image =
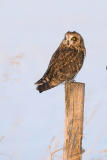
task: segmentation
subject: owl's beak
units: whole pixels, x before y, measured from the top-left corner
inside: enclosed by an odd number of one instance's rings
[[[69,45],[69,39],[67,42],[67,45]]]

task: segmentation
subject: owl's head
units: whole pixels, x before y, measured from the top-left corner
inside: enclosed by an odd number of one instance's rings
[[[79,47],[84,47],[84,41],[81,35],[78,33],[74,31],[72,32],[68,31],[65,35],[65,36],[62,42],[65,46],[69,48],[70,47],[76,47],[81,46]]]

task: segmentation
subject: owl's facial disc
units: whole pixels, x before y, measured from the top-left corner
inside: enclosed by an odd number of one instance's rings
[[[65,35],[64,42],[65,45],[69,47],[71,46],[75,46],[79,44],[80,42],[80,36],[76,33],[71,32],[67,32]]]

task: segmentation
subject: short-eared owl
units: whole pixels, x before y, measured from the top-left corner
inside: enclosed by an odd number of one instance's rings
[[[70,32],[68,31],[65,35],[65,36],[58,48],[53,55],[50,61],[48,68],[43,76],[40,80],[35,83],[37,86],[37,91],[38,89],[40,93],[44,91],[52,88],[56,86],[65,81],[71,80],[75,79],[74,78],[81,68],[83,64],[84,59],[86,52],[84,44],[84,41],[81,35],[78,33],[74,31],[75,32]]]

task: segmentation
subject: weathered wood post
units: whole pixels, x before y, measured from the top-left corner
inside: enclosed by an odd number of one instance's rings
[[[84,103],[84,96],[85,84],[83,83],[78,83],[66,82],[65,85],[65,105],[66,103],[65,112],[65,136],[64,145],[63,156],[63,160],[81,160],[82,150],[82,145],[83,127],[83,121]]]

